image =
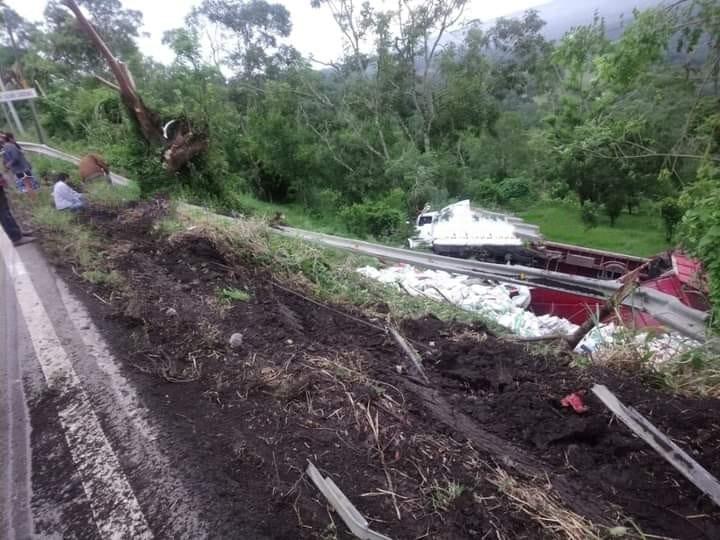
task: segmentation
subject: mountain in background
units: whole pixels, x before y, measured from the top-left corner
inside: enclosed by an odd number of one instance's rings
[[[605,20],[608,36],[612,40],[617,39],[622,34],[624,26],[633,20],[633,9],[643,10],[663,4],[664,0],[555,0],[536,8],[540,16],[547,24],[544,29],[543,33],[548,40],[559,40],[571,28],[592,23],[595,12]],[[523,13],[514,13],[511,17],[520,15]]]
[[[665,4],[667,0],[552,0],[546,4],[530,8],[536,10],[541,18],[547,23],[542,32],[545,38],[551,41],[558,41],[570,30],[574,27],[591,24],[596,12],[600,17],[605,19],[607,35],[610,40],[614,40],[620,37],[625,26],[633,20],[633,9],[642,10]],[[462,42],[467,31],[467,27],[450,33],[442,42],[446,44]],[[488,29],[494,25],[497,19],[481,21],[483,29]],[[523,11],[507,14],[504,18],[514,18],[522,16]]]

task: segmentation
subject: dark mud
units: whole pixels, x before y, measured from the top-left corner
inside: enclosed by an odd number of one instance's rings
[[[81,218],[107,241],[106,262],[124,277],[124,285],[112,289],[88,285],[68,270],[67,262],[57,261],[60,271],[75,283],[120,358],[136,371],[135,379],[165,432],[165,446],[193,490],[204,494],[202,514],[217,538],[333,538],[335,522],[339,539],[351,537],[303,472],[309,459],[333,479],[377,530],[393,538],[555,538],[488,480],[498,465],[522,482],[545,486],[569,508],[599,523],[614,524],[621,514],[646,533],[677,538],[720,538],[720,516],[716,508],[666,463],[609,414],[599,402],[587,394],[588,413],[580,415],[560,406],[561,397],[597,383],[607,384],[625,403],[638,409],[716,475],[720,475],[720,402],[671,396],[638,374],[572,368],[567,354],[531,352],[523,346],[499,340],[481,328],[446,323],[430,318],[402,323],[402,332],[421,345],[431,383],[429,388],[410,377],[406,360],[388,334],[370,326],[382,324],[345,305],[325,308],[307,300],[252,253],[229,252],[223,240],[189,232],[162,239],[153,226],[167,208],[161,200],[119,211],[94,209]],[[226,301],[220,291],[231,287],[249,292],[249,301]],[[231,348],[228,341],[234,332],[244,335],[241,348]],[[453,497],[446,496],[455,483],[463,488]]]

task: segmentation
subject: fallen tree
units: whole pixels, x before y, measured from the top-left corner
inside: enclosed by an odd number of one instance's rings
[[[209,145],[208,135],[204,129],[195,129],[192,122],[186,119],[174,123],[175,128],[168,137],[163,127],[163,121],[159,114],[147,106],[137,91],[134,80],[126,64],[116,58],[91,23],[87,19],[74,0],[62,0],[63,4],[72,11],[77,20],[81,30],[87,35],[100,55],[105,59],[117,83],[116,88],[131,119],[138,129],[139,133],[151,147],[163,147],[160,155],[164,167],[172,174],[179,172],[193,159],[207,152]],[[106,85],[110,82],[102,80]]]

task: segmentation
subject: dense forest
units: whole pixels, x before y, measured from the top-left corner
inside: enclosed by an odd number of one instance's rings
[[[6,86],[34,85],[43,97],[38,101],[43,127],[52,141],[67,148],[100,150],[113,164],[139,180],[146,194],[165,189],[242,213],[248,197],[302,206],[308,213],[337,216],[353,234],[378,238],[402,235],[407,221],[428,203],[436,206],[466,197],[484,206],[515,210],[542,199],[573,201],[586,227],[641,210],[661,216],[668,240],[679,243],[703,260],[711,278],[712,296],[720,303],[720,4],[715,0],[681,0],[625,15],[620,34],[617,23],[596,15],[590,24],[569,29],[559,40],[549,41],[537,10],[485,24],[465,18],[468,0],[405,0],[381,4],[343,0],[306,0],[319,10],[330,10],[344,37],[344,55],[329,64],[305,58],[287,42],[293,25],[286,7],[263,0],[204,0],[187,15],[185,27],[167,32],[163,38],[176,54],[172,65],[162,65],[143,55],[136,42],[142,25],[142,13],[124,8],[119,0],[84,0],[78,1],[115,56],[127,64],[143,100],[166,122],[177,118],[208,138],[207,150],[176,171],[162,166],[157,149],[143,140],[112,83],[109,67],[62,2],[50,0],[42,24],[29,23],[6,5],[2,9],[0,61]]]

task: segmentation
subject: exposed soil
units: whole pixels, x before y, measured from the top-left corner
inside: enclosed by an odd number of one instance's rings
[[[673,396],[653,386],[653,380],[640,374],[571,367],[571,356],[549,350],[544,353],[496,338],[481,327],[447,323],[431,318],[401,323],[402,334],[420,345],[431,385],[420,383],[394,340],[375,326],[385,324],[347,306],[323,307],[302,297],[305,293],[248,253],[230,253],[220,240],[188,232],[164,239],[153,228],[167,206],[160,200],[122,210],[93,209],[80,218],[107,240],[107,262],[126,280],[121,288],[97,287],[80,280],[61,259],[55,263],[83,294],[120,358],[139,372],[135,380],[147,387],[146,399],[166,432],[168,451],[179,457],[176,466],[186,471],[188,483],[206,495],[203,517],[219,537],[274,538],[351,538],[348,532],[304,473],[309,459],[334,480],[375,529],[393,538],[556,538],[559,534],[544,528],[491,481],[498,466],[525,485],[538,486],[562,502],[563,506],[599,524],[636,526],[645,533],[674,538],[720,538],[720,511],[668,464],[608,413],[589,392],[584,398],[590,410],[581,415],[559,405],[564,395],[604,383],[625,403],[635,407],[715,475],[720,475],[720,402]],[[249,292],[249,301],[227,300],[220,290],[232,288]],[[242,346],[230,347],[230,336],[242,333]]]

